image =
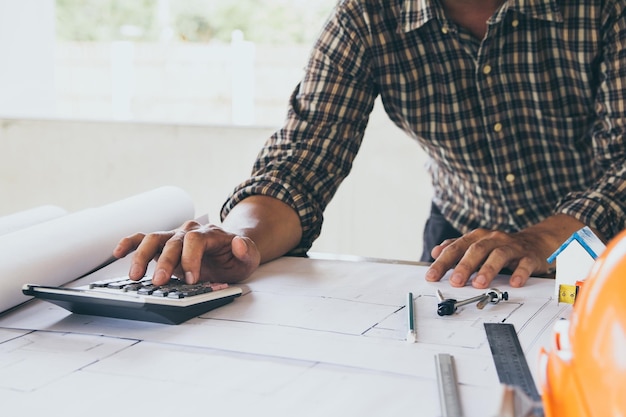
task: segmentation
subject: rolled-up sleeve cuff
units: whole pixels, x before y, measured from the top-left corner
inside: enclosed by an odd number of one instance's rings
[[[314,241],[320,234],[323,215],[320,209],[316,209],[312,204],[306,202],[311,200],[305,198],[302,192],[284,182],[284,179],[273,177],[264,176],[261,178],[253,177],[236,187],[222,207],[221,212],[222,222],[233,208],[240,202],[246,198],[255,195],[260,195],[269,196],[282,201],[294,209],[299,216],[303,233],[302,238],[298,246],[288,254],[293,255],[303,256],[311,247]]]

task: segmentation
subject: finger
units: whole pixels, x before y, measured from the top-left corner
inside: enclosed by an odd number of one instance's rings
[[[465,235],[460,238],[449,242],[432,264],[426,274],[426,281],[439,281],[446,273],[448,271],[454,267],[459,261],[463,259],[464,255],[470,246],[472,240],[469,235]],[[465,279],[461,269],[455,272],[461,275],[456,276],[454,286],[463,286],[467,280],[469,273]]]
[[[244,263],[248,266],[254,268],[260,264],[260,254],[257,248],[255,243],[251,239],[247,237],[235,236],[232,241],[231,245],[233,254],[236,258]]]
[[[466,285],[475,269],[469,267],[467,263],[459,263],[453,270],[450,276],[449,280],[450,284],[454,287],[462,287]]]
[[[472,286],[476,288],[483,289],[489,287],[494,278],[499,274],[501,270],[511,263],[511,260],[514,259],[515,253],[513,249],[509,246],[497,246],[492,248],[491,245],[483,244],[484,248],[481,249],[491,251],[486,254],[487,257],[472,281]]]
[[[202,225],[194,220],[191,220],[187,221],[181,226],[179,230],[182,230],[186,232],[199,229],[203,226]]]
[[[137,233],[132,235],[122,238],[114,249],[112,254],[117,258],[122,258],[124,257],[136,249],[145,237],[145,234],[141,233]]]
[[[185,232],[181,230],[174,233],[165,243],[159,256],[157,261],[152,279],[154,285],[165,285],[170,279],[180,262]]]
[[[170,235],[169,233],[160,232],[158,233],[151,233],[144,236],[140,242],[136,246],[135,252],[132,258],[129,274],[129,278],[136,280],[140,279],[145,276],[148,264],[160,253],[164,243]]]
[[[431,251],[431,255],[433,259],[437,259],[440,255],[444,249],[457,240],[456,238],[452,239],[447,239],[442,242],[438,245],[434,246],[432,250]]]
[[[426,272],[425,277],[426,281],[433,282],[435,282],[440,281],[443,276],[445,272],[443,273],[442,273],[440,268],[439,268],[433,263],[428,269]]]
[[[513,287],[522,287],[527,281],[535,269],[535,262],[533,262],[531,258],[527,257],[523,257],[519,262],[517,266],[513,272],[510,279],[510,285]]]
[[[180,261],[184,276],[185,282],[189,284],[194,284],[200,281],[201,275],[201,270],[204,253],[207,248],[207,240],[209,237],[204,231],[196,228],[196,229],[189,231],[185,234]]]
[[[457,287],[461,287],[467,284],[473,274],[478,272],[472,283],[473,287],[481,288],[489,283],[501,268],[497,266],[501,262],[502,254],[502,250],[496,246],[495,240],[489,239],[480,239],[470,245],[454,269],[450,277],[450,285]]]

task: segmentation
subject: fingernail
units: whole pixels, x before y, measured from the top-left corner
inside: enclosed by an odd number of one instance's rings
[[[435,271],[432,269],[428,269],[425,275],[425,279],[429,281],[433,281],[436,280],[436,275],[437,277],[436,271]]]
[[[187,271],[186,273],[185,271],[185,280],[187,284],[194,284],[196,283],[194,275],[191,271]]]
[[[138,264],[132,264],[129,272],[129,276],[132,277],[136,278],[142,273],[141,268]]]
[[[517,276],[515,276],[511,278],[511,285],[514,287],[518,287],[522,286],[522,281],[521,277]]]
[[[450,282],[457,285],[462,285],[463,283],[463,279],[461,275],[462,274],[454,273],[450,278]]]
[[[486,277],[482,275],[479,275],[474,278],[474,282],[479,286],[481,287],[485,287],[487,285],[487,281]]]
[[[156,281],[159,285],[168,282],[170,277],[168,277],[164,269],[160,269],[156,271],[155,272],[153,276],[153,281]]]

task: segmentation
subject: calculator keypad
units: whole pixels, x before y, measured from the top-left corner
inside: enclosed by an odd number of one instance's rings
[[[186,298],[228,288],[228,284],[220,283],[202,282],[195,284],[187,284],[180,280],[173,277],[167,284],[158,286],[152,284],[152,279],[145,277],[141,280],[137,281],[126,278],[118,278],[93,282],[89,286],[90,289],[95,289],[110,290],[116,292],[132,292],[144,296],[166,297],[177,299]]]

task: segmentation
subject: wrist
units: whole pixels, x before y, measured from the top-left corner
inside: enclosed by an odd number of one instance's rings
[[[536,246],[538,255],[545,261],[553,253],[575,232],[586,226],[586,225],[575,218],[571,216],[563,214],[557,214],[547,218],[541,222],[522,230],[518,234],[523,237],[531,244]]]

